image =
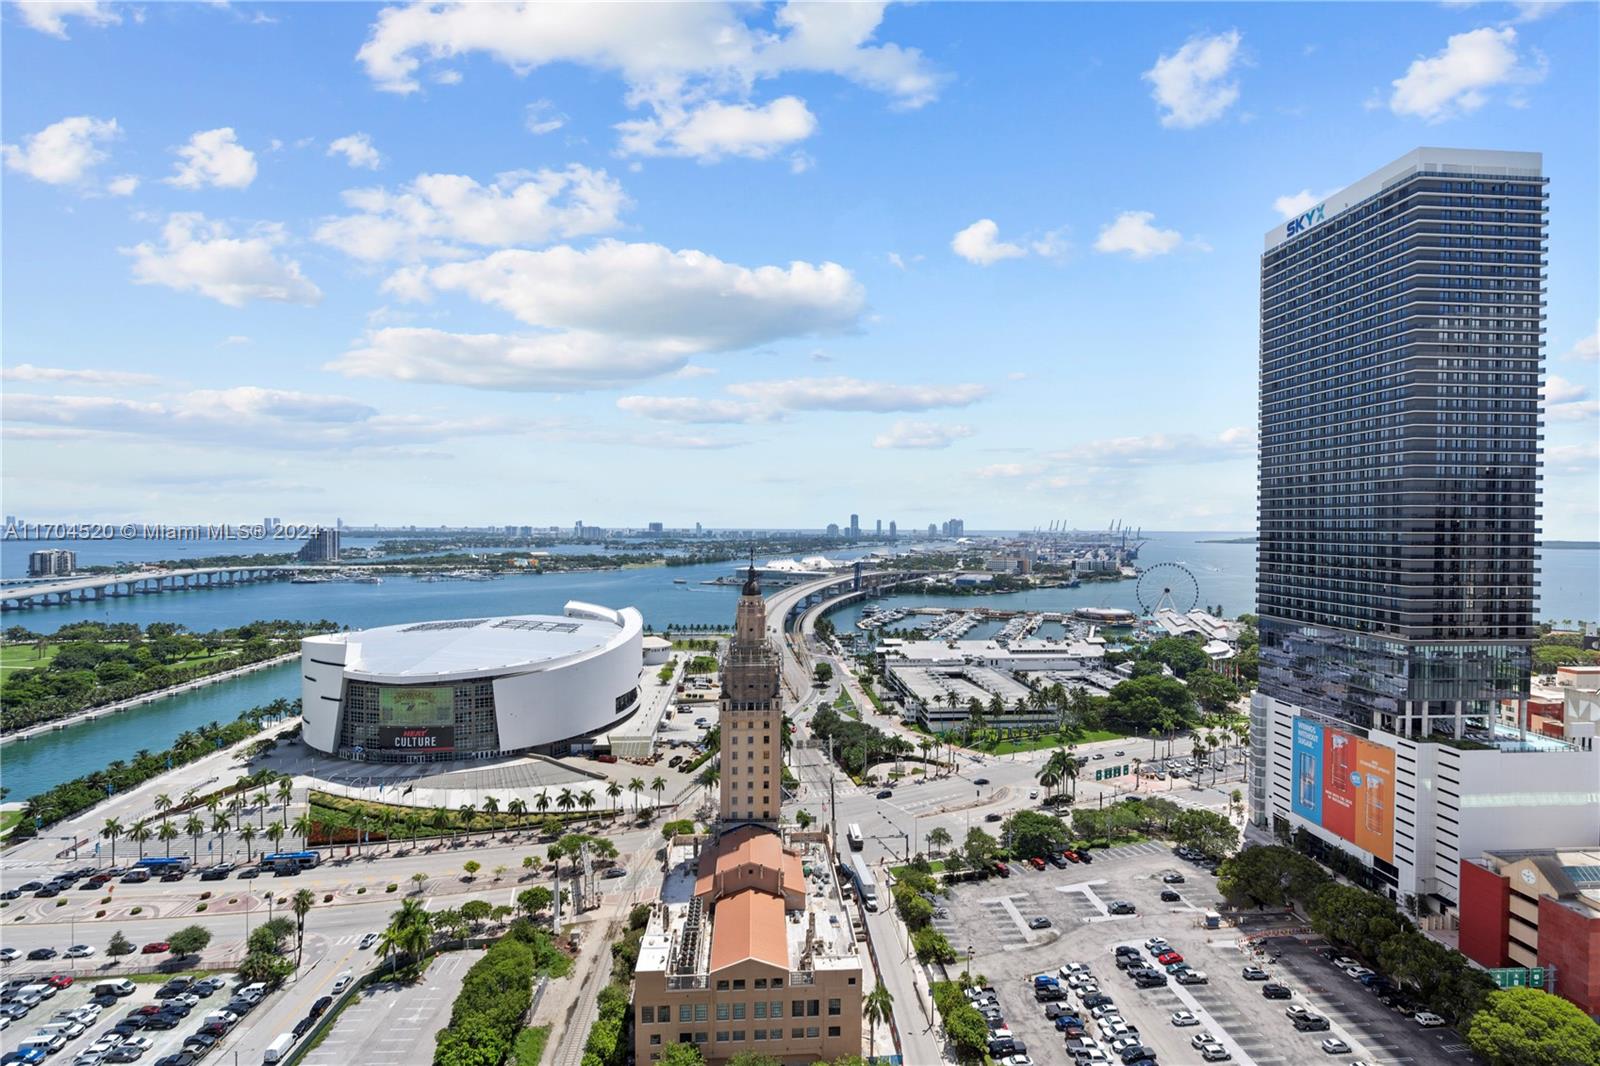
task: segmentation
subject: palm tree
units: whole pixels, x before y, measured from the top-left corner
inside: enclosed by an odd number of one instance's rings
[[[186,820],[184,826],[184,832],[192,838],[191,860],[198,862],[199,855],[198,848],[199,840],[205,831],[205,821],[196,813],[191,813]]]
[[[650,787],[652,791],[656,793],[657,798],[656,807],[660,807],[662,794],[667,786],[664,778],[660,776],[656,776],[652,781]]]
[[[207,798],[205,803],[208,813],[215,817],[222,805],[222,799],[220,793],[213,792]]]
[[[236,833],[241,828],[242,820],[242,814],[245,804],[242,794],[235,794],[229,801],[227,807],[229,813],[234,819]]]
[[[607,796],[612,800],[613,806],[613,812],[616,813],[618,801],[624,790],[621,784],[615,780],[610,780],[605,790]]]
[[[1076,781],[1079,775],[1080,765],[1077,759],[1069,754],[1065,759],[1062,769],[1063,779],[1068,782],[1070,789],[1069,802],[1075,802],[1076,794]]]
[[[357,852],[358,856],[362,854],[369,818],[367,811],[363,808],[355,811],[351,819],[351,825],[356,838]]]
[[[220,836],[219,855],[222,859],[226,860],[226,836],[232,827],[225,814],[215,814],[213,818],[211,829],[213,833]]]
[[[315,901],[314,894],[308,889],[302,888],[296,892],[292,899],[291,906],[297,922],[297,944],[296,967],[298,970],[303,954],[303,944],[305,929],[306,917]],[[282,826],[282,822],[274,825]]]
[[[265,824],[264,819],[266,810],[269,802],[269,793],[265,784],[262,784],[257,794],[257,804],[260,828],[265,829]]]
[[[526,802],[519,797],[510,800],[507,805],[507,812],[516,819],[516,827],[520,829],[524,822],[528,808]]]
[[[284,823],[280,821],[275,821],[272,825],[266,828],[265,834],[272,843],[275,851],[281,850],[280,843],[285,834],[286,828]]]
[[[863,999],[863,1016],[869,1023],[869,1049],[875,1046],[875,1029],[877,1024],[886,1023],[892,1018],[893,1008],[893,997],[884,984],[878,983]]]
[[[164,844],[166,857],[170,858],[171,842],[181,835],[177,827],[164,819],[155,835]],[[141,858],[143,857],[141,848]]]
[[[441,836],[452,828],[452,817],[450,812],[445,808],[441,806],[433,809],[430,817],[431,827]]]
[[[494,818],[500,811],[500,806],[497,797],[491,795],[483,800],[482,810],[485,815],[490,816],[491,826]]]
[[[288,810],[293,796],[293,789],[292,778],[284,777],[279,780],[277,792],[278,798],[284,809],[284,820],[287,821]]]
[[[465,833],[466,839],[470,840],[472,821],[476,814],[476,807],[470,802],[461,805],[457,810],[459,824]]]
[[[562,811],[566,813],[570,812],[577,802],[576,797],[570,788],[563,788],[556,799],[556,806]]]
[[[301,837],[303,851],[308,848],[308,838],[314,824],[309,812],[297,817],[293,824],[293,832]]]
[[[577,800],[579,806],[583,808],[586,813],[590,811],[595,805],[597,801],[594,793],[592,789],[585,791],[578,795]]]
[[[551,804],[551,800],[547,790],[542,789],[536,797],[534,805],[537,811],[542,815],[547,812]]]
[[[128,832],[128,838],[139,844],[139,859],[144,859],[144,845],[153,835],[149,826],[145,821],[141,820],[134,823]]]
[[[163,821],[166,820],[167,813],[173,805],[173,801],[169,794],[161,793],[156,796],[153,802],[153,806],[158,814],[161,815]]]
[[[100,833],[102,837],[109,840],[111,844],[111,866],[116,866],[115,857],[116,841],[125,832],[121,822],[114,818],[108,818],[105,822]]]
[[[252,842],[257,835],[257,830],[255,826],[246,823],[237,830],[238,835],[246,842],[247,848],[247,863],[253,860]]]
[[[942,854],[944,850],[952,842],[952,837],[949,831],[943,827],[935,827],[926,834],[926,839],[929,849]]]
[[[635,797],[635,812],[637,813],[639,809],[639,797],[645,787],[644,781],[638,777],[634,777],[628,783],[627,787],[630,792],[634,793]]]

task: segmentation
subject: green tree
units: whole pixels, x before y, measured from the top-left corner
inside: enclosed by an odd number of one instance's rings
[[[831,665],[826,662],[818,662],[814,668],[813,674],[815,682],[819,685],[825,685],[831,681],[833,676],[833,670]]]
[[[1222,895],[1236,905],[1253,905],[1257,907],[1282,907],[1294,901],[1309,901],[1330,878],[1316,862],[1290,848],[1277,846],[1252,846],[1223,861],[1218,870],[1217,884]]]
[[[136,950],[135,945],[119,930],[113,933],[106,950],[108,955],[114,957],[131,954]]]
[[[315,901],[315,895],[311,890],[304,888],[298,890],[292,898],[291,906],[296,922],[296,969],[299,968],[303,955],[303,946],[307,916]]]
[[[203,926],[191,925],[180,929],[168,937],[169,953],[175,959],[180,957],[198,955],[208,946],[212,938],[212,932]]]
[[[519,909],[531,920],[541,913],[549,909],[554,901],[554,895],[551,889],[543,886],[533,886],[517,894],[516,899]]]
[[[875,1029],[878,1024],[888,1024],[893,1014],[893,996],[882,983],[878,983],[863,999],[863,1017],[869,1024],[869,1050],[875,1049]]]
[[[481,864],[475,860],[468,860],[462,865],[466,875],[464,880],[469,881],[473,880],[481,868]]]
[[[663,1050],[659,1062],[660,1066],[703,1066],[704,1059],[697,1047],[690,1043],[676,1043],[667,1045]]]
[[[1472,1017],[1463,1034],[1474,1051],[1492,1066],[1575,1066],[1600,1062],[1600,1027],[1570,1002],[1539,989],[1515,988],[1489,992],[1481,1009]]]
[[[1022,858],[1041,857],[1065,847],[1072,835],[1059,817],[1021,809],[1007,818],[1002,829],[1002,837],[1014,855]]]
[[[937,854],[942,854],[952,841],[952,837],[949,831],[940,825],[926,833],[926,840],[929,850]]]

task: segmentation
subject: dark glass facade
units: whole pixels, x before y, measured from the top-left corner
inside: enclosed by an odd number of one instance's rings
[[[1526,698],[1534,621],[1547,193],[1534,156],[1485,153],[1481,169],[1459,152],[1434,165],[1421,149],[1356,203],[1308,225],[1264,253],[1261,262],[1258,608],[1261,620],[1261,691],[1268,696],[1353,723],[1411,735],[1438,730],[1441,721],[1491,717],[1499,700]]]

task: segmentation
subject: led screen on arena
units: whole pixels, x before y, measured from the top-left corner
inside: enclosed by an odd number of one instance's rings
[[[1393,862],[1393,807],[1395,763],[1394,750],[1308,719],[1298,718],[1293,722],[1293,812],[1388,862]]]
[[[384,687],[380,693],[379,746],[386,749],[420,754],[450,752],[454,750],[454,691],[452,687]]]

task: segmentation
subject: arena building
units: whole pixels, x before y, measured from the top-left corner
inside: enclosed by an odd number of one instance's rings
[[[636,608],[617,610],[570,601],[561,616],[536,615],[423,622],[305,638],[302,642],[303,739],[310,748],[349,759],[388,762],[427,762],[491,757],[529,752],[560,756],[624,722],[638,711],[643,622]]]

